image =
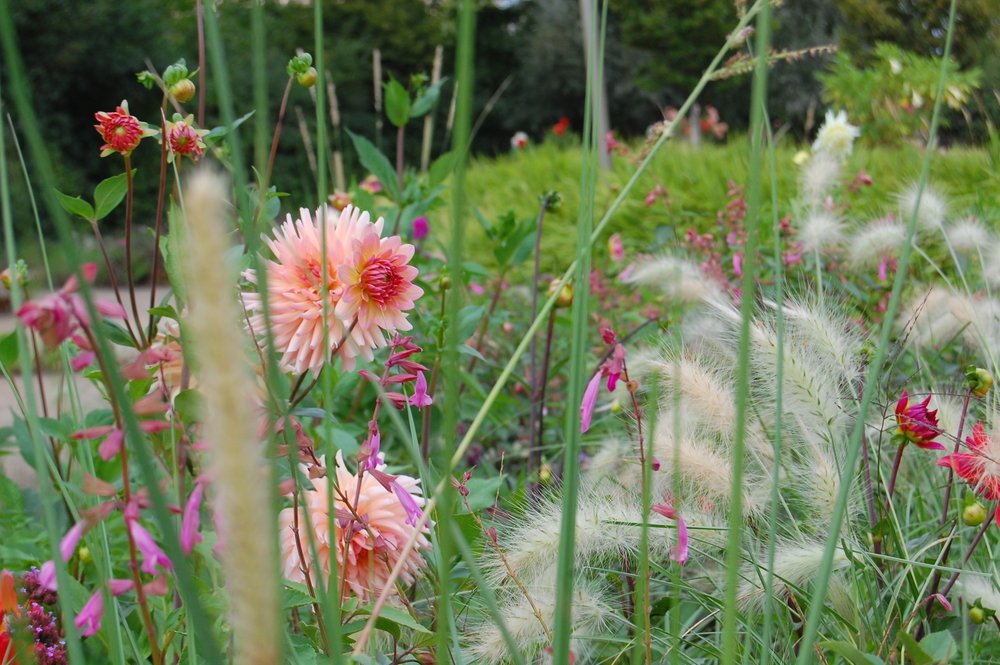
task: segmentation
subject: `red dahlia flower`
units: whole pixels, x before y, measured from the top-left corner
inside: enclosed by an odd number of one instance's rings
[[[895,413],[897,424],[897,433],[920,448],[931,450],[943,450],[944,446],[934,440],[940,432],[936,410],[929,412],[927,408],[932,398],[929,394],[923,402],[910,404],[907,390],[904,390],[896,406]]]

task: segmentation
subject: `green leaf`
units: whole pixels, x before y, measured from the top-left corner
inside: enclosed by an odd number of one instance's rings
[[[177,307],[182,308],[186,300],[186,291],[183,281],[181,258],[183,254],[183,242],[186,231],[185,223],[180,208],[173,204],[168,213],[169,233],[162,236],[160,240],[160,250],[164,260],[164,267],[177,302]]]
[[[16,330],[4,336],[0,341],[0,363],[9,371],[18,360],[18,344]]]
[[[97,185],[94,192],[94,199],[95,207],[94,218],[98,220],[102,219],[112,212],[121,202],[124,198],[127,192],[127,174],[123,173],[118,175],[107,178]],[[133,168],[133,176],[135,171]]]
[[[100,323],[103,332],[112,343],[129,348],[136,348],[136,343],[125,328],[113,323],[107,319],[102,319]]]
[[[954,637],[949,631],[945,630],[926,635],[919,643],[923,651],[931,658],[933,663],[944,664],[950,662],[953,657],[957,654],[958,650]]]
[[[96,219],[93,207],[88,202],[77,196],[72,197],[55,190],[61,206],[70,214],[78,216],[86,220],[91,221]]]
[[[345,130],[351,139],[362,165],[378,179],[387,195],[394,201],[398,201],[400,193],[396,179],[396,173],[389,160],[367,139],[348,130]]]
[[[406,612],[397,608],[387,606],[383,606],[380,612],[376,625],[379,629],[386,630],[394,635],[398,635],[398,627],[394,632],[390,626],[396,626],[410,629],[420,633],[430,634],[431,631],[418,622]],[[372,607],[365,607],[359,609],[359,613],[371,615]]]
[[[180,392],[176,397],[174,403],[174,407],[179,418],[184,424],[189,425],[202,421],[205,415],[204,397],[200,392],[194,389],[188,389]]]
[[[446,180],[451,175],[458,157],[454,151],[449,151],[439,156],[431,165],[428,172],[428,186],[432,189]]]
[[[908,661],[914,665],[932,665],[935,661],[917,642],[912,636],[900,630],[899,637],[900,643],[905,649]]]
[[[447,78],[443,78],[433,85],[428,87],[417,99],[412,106],[411,114],[411,118],[416,118],[422,116],[430,111],[434,106],[439,98],[442,85],[446,82]]]
[[[385,86],[385,103],[386,115],[391,123],[398,128],[406,125],[410,118],[411,106],[409,95],[405,88],[395,79],[391,79]]]
[[[866,654],[862,652],[849,642],[843,641],[829,641],[818,643],[821,648],[827,649],[839,655],[853,665],[884,665],[884,661],[872,654]]]
[[[212,143],[223,137],[240,126],[254,114],[254,111],[250,111],[234,121],[233,125],[216,127],[211,130],[203,137],[203,141],[207,144]]]

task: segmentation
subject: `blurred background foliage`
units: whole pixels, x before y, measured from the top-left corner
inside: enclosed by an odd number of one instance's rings
[[[58,172],[60,190],[70,193],[90,192],[97,181],[121,171],[118,158],[98,159],[93,114],[127,98],[133,113],[154,124],[159,114],[159,94],[139,86],[135,73],[152,65],[160,72],[179,58],[198,66],[194,0],[90,0],[82,4],[59,0],[19,0],[11,5],[33,88],[34,99]],[[585,83],[578,0],[497,0],[481,2],[477,21],[475,113],[484,115],[472,149],[484,157],[508,151],[512,133],[524,130],[535,142],[545,138],[559,118],[568,117],[571,131],[581,128]],[[942,51],[948,1],[944,0],[794,0],[776,9],[775,50],[792,52],[818,46],[835,45],[839,54],[811,55],[776,64],[770,76],[772,122],[798,139],[808,138],[829,102],[846,103],[837,72],[860,72],[885,66],[877,44],[892,44],[916,56],[933,57]],[[741,3],[730,0],[633,0],[611,3],[605,57],[610,124],[620,139],[639,137],[672,105],[679,105],[735,22]],[[371,49],[380,48],[384,80],[391,75],[404,82],[413,74],[430,72],[436,45],[444,46],[444,76],[452,73],[454,0],[325,0],[326,62],[335,83],[343,127],[375,139],[388,152],[395,140],[387,128],[383,137],[376,136]],[[999,112],[996,91],[1000,86],[1000,0],[967,0],[960,4],[954,53],[960,70],[977,70],[977,86],[961,109],[951,110],[944,142],[984,143]],[[266,1],[270,120],[275,121],[286,76],[285,65],[297,48],[312,51],[312,4],[292,0]],[[296,107],[312,132],[316,116],[309,91],[293,85],[275,168],[275,184],[303,201],[312,183]],[[249,0],[219,2],[218,6],[238,114],[253,109]],[[746,128],[750,79],[736,76],[710,84],[701,98],[702,106],[712,105],[733,131]],[[139,216],[152,213],[158,155],[155,142],[146,142],[136,153]],[[435,109],[435,154],[448,149],[445,125],[454,87],[449,80]],[[30,218],[26,191],[19,173],[13,173],[18,219]],[[416,164],[420,149],[420,128],[414,123],[406,135],[407,164]],[[350,180],[363,178],[352,150],[343,150]],[[894,141],[919,139],[919,127],[901,134],[864,137]],[[209,97],[207,126],[217,125],[216,99]]]

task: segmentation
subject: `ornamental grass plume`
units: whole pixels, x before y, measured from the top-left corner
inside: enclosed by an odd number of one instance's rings
[[[235,649],[235,663],[270,665],[281,661],[280,608],[276,576],[277,566],[269,491],[271,485],[256,427],[258,418],[250,398],[256,390],[245,352],[249,341],[240,322],[236,273],[222,258],[230,252],[224,228],[228,213],[226,202],[228,188],[223,177],[203,167],[188,180],[185,198],[189,245],[185,253],[184,272],[190,304],[189,326],[193,352],[199,363],[198,379],[205,402],[205,440],[209,442],[209,471],[222,547],[221,556],[224,570]]]
[[[943,197],[931,186],[926,186],[921,193],[918,184],[914,184],[898,195],[898,199],[900,218],[907,224],[916,210],[918,228],[923,231],[933,230],[943,226],[947,217],[947,204]],[[919,208],[917,208],[918,193],[920,195]]]
[[[378,596],[384,589],[391,570],[400,561],[399,553],[416,530],[411,516],[396,490],[397,485],[416,505],[418,511],[424,504],[418,480],[408,476],[390,476],[384,473],[385,464],[380,462],[362,475],[360,489],[357,475],[347,469],[339,451],[336,460],[333,504],[335,515],[328,514],[330,480],[324,477],[313,479],[310,491],[304,492],[305,509],[286,508],[279,514],[279,535],[281,567],[285,577],[294,582],[305,583],[307,571],[311,581],[316,584],[330,577],[331,551],[335,552],[342,601],[353,595],[363,604]],[[413,584],[427,565],[420,552],[430,548],[428,527],[424,527],[416,537],[416,544],[405,561],[399,578],[406,584]],[[316,561],[310,554],[312,541],[316,549]],[[314,531],[311,537],[305,532],[309,526]]]
[[[387,334],[412,329],[406,315],[423,291],[412,283],[418,271],[408,264],[415,250],[412,245],[402,243],[397,236],[382,238],[383,218],[371,223],[370,214],[348,204],[337,217],[330,208],[322,208],[314,214],[305,209],[300,209],[298,220],[289,216],[272,238],[264,238],[275,259],[266,261],[268,293],[246,292],[243,297],[251,328],[258,337],[265,339],[264,306],[269,308],[272,339],[283,369],[301,374],[308,371],[317,372],[337,353],[346,372],[354,368],[358,355],[371,361],[375,349],[385,347]],[[258,283],[255,270],[248,270],[243,275],[252,284]]]
[[[839,539],[828,601],[845,616],[851,615],[848,565],[864,565],[863,490],[855,484],[848,496],[848,516],[839,533],[831,534],[832,518],[843,480],[840,464],[848,448],[863,362],[862,338],[844,317],[809,302],[784,303],[783,400],[779,411],[775,393],[778,360],[776,305],[768,302],[750,323],[751,350],[749,412],[743,458],[735,459],[737,375],[735,357],[742,322],[738,305],[708,288],[700,305],[692,302],[680,326],[682,345],[642,361],[641,386],[647,390],[657,383],[659,400],[651,452],[658,465],[652,474],[651,499],[660,509],[650,516],[649,557],[659,568],[678,564],[686,535],[690,545],[681,576],[702,593],[721,596],[732,478],[736,463],[743,466],[741,508],[745,537],[742,606],[749,615],[760,611],[766,593],[768,528],[772,521],[778,522],[778,550],[774,565],[776,604],[784,602],[779,589],[807,590],[820,573],[824,544],[831,536]],[[642,472],[636,442],[612,440],[601,443],[581,475],[577,512],[575,587],[586,589],[592,607],[617,607],[621,602],[621,588],[609,581],[608,568],[634,565],[641,543]],[[509,565],[541,611],[554,603],[554,574],[561,519],[559,498],[551,495],[520,509],[508,521],[495,524],[499,545]],[[488,552],[483,570],[500,600],[500,612],[526,657],[537,653],[544,642],[543,628],[526,611],[527,601],[499,557]],[[467,630],[468,651],[481,663],[507,662],[506,649],[489,623]],[[775,476],[776,453],[771,435],[778,421],[782,427],[781,473]],[[770,503],[771,482],[778,482],[780,499],[775,506]],[[587,609],[574,605],[574,630],[587,631],[575,614]],[[617,614],[608,612],[607,630],[616,630]],[[686,530],[669,515],[683,515]]]

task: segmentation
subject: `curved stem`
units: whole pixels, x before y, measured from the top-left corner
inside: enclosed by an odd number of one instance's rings
[[[967,415],[972,395],[972,388],[970,388],[965,397],[956,436],[953,452],[952,454],[958,453],[962,442],[962,436]],[[948,470],[948,478],[943,503],[942,514],[940,520],[940,525],[944,525],[947,521],[954,480],[954,469],[949,465]]]
[[[150,286],[150,310],[156,306],[157,275],[159,268],[160,246],[160,240],[162,232],[162,224],[165,200],[167,163],[167,141],[161,141],[161,150],[160,174],[155,223],[155,231]],[[150,313],[148,327],[147,342],[151,344],[154,338],[154,315]],[[166,135],[166,120],[163,108],[161,108],[162,128],[163,135]],[[166,103],[166,95],[163,101],[164,108]]]
[[[894,492],[896,481],[902,458],[907,445],[905,442],[898,445],[897,451],[894,462],[887,489],[887,506],[890,502]]]
[[[265,173],[264,187],[265,191],[270,182],[273,171],[273,167],[281,133],[288,100],[293,81],[293,77],[290,76],[287,81],[281,101],[277,118],[268,160],[267,169]]]
[[[146,343],[140,321],[135,290],[132,254],[133,197],[134,193],[134,187],[130,155],[124,155],[127,188],[126,197],[125,243],[127,280],[129,291],[132,312],[138,333],[140,345],[145,348]]]
[[[104,261],[116,300],[124,312],[125,306],[121,292],[103,237],[95,220],[90,220],[92,229],[96,239]],[[139,341],[135,334],[128,316],[126,315],[123,319],[127,330],[135,346],[139,347]]]

